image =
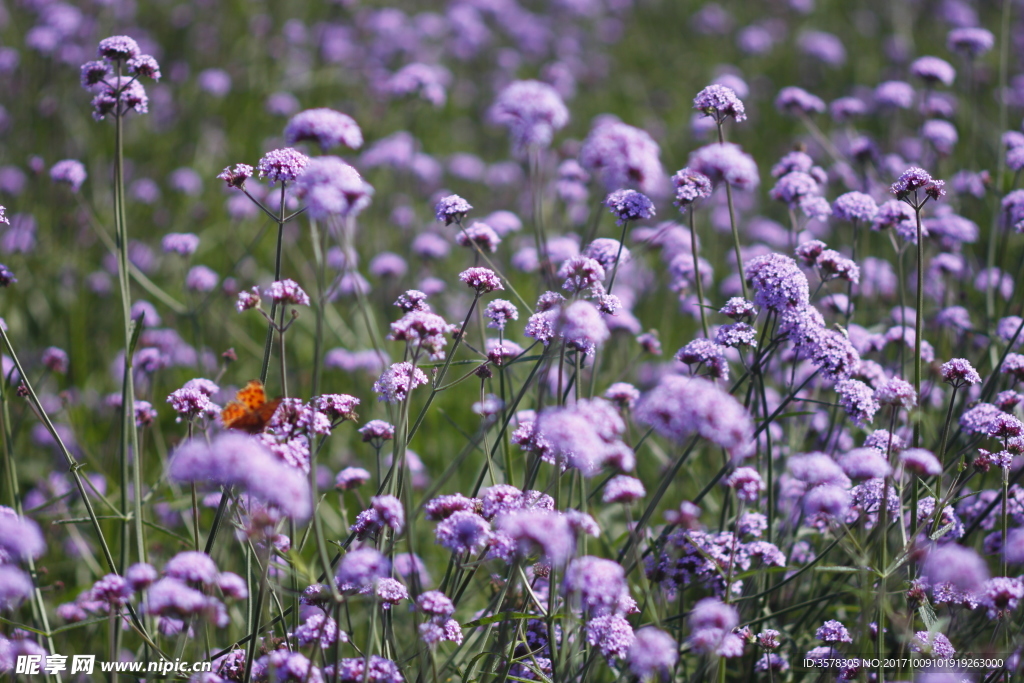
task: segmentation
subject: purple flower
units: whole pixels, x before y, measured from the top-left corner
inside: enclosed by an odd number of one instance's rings
[[[12,565],[0,564],[0,611],[10,611],[15,609],[33,594],[34,588],[32,581],[29,575],[20,569]],[[13,661],[7,663],[3,658],[2,650],[7,641],[0,641],[0,665],[7,670],[13,668]]]
[[[355,216],[368,206],[375,191],[360,175],[356,170],[338,157],[328,156],[310,159],[294,183],[296,197],[305,200],[310,215],[317,219],[324,219],[334,215]]]
[[[851,420],[857,425],[863,427],[871,422],[880,405],[875,399],[873,390],[866,384],[858,380],[849,379],[837,382],[835,389],[840,398],[840,404],[846,411]]]
[[[289,279],[274,281],[262,294],[279,304],[285,303],[286,304],[310,306],[310,300],[308,296],[297,283]]]
[[[487,326],[493,328],[503,331],[510,320],[518,320],[519,315],[517,307],[512,303],[506,300],[500,299],[495,299],[490,302],[485,309],[484,314],[490,321]]]
[[[505,290],[498,275],[488,268],[480,267],[472,267],[460,273],[459,276],[460,281],[476,291],[478,294],[482,294],[500,290]]]
[[[748,503],[756,503],[761,492],[765,490],[765,484],[758,472],[754,469],[749,467],[739,467],[726,479],[725,484],[736,491],[737,498]]]
[[[92,116],[97,121],[101,121],[108,115],[122,116],[131,111],[141,114],[148,113],[148,97],[141,82],[125,76],[120,78],[114,77],[109,81],[102,81],[91,87],[94,94],[91,104],[93,111]]]
[[[539,549],[545,562],[555,566],[562,566],[567,562],[575,551],[576,539],[568,518],[553,511],[541,509],[520,509],[499,515],[495,520],[495,528],[513,540],[516,554],[525,559]]]
[[[443,67],[415,62],[404,66],[395,73],[383,84],[383,88],[389,95],[398,97],[416,95],[436,107],[442,107],[447,99],[446,91],[451,79],[451,73]]]
[[[0,287],[7,287],[18,282],[17,278],[14,275],[4,264],[0,264]],[[1,210],[4,207],[0,207]]]
[[[646,494],[645,488],[640,480],[626,475],[615,475],[606,485],[602,497],[602,501],[607,504],[614,503],[630,503],[642,499]]]
[[[178,579],[187,583],[196,583],[211,586],[216,584],[219,572],[213,560],[205,553],[193,551],[184,551],[179,553],[166,563],[164,573],[168,576]]]
[[[269,179],[269,184],[272,188],[276,182],[288,183],[296,180],[309,161],[309,157],[292,148],[281,148],[269,152],[261,158],[257,165],[260,179]]]
[[[738,625],[739,617],[734,607],[725,604],[716,598],[704,598],[695,605],[688,618],[691,632],[689,640],[694,651],[726,657],[737,657],[742,655],[743,643],[739,636],[731,632]]]
[[[935,199],[946,194],[943,188],[944,181],[934,179],[924,170],[918,167],[910,167],[903,173],[891,187],[891,191],[901,200],[906,200],[912,192],[915,196],[915,202],[917,190],[923,189],[927,196]]]
[[[839,459],[839,463],[845,474],[853,480],[867,480],[883,478],[891,475],[892,469],[886,460],[884,454],[877,449],[864,447],[851,450]]]
[[[625,617],[617,614],[594,617],[587,621],[586,630],[586,636],[588,644],[599,649],[603,656],[609,659],[614,658],[622,659],[626,657],[635,640],[633,629]]]
[[[876,389],[874,396],[877,401],[882,405],[890,405],[909,409],[917,406],[917,394],[912,385],[905,381],[899,378],[892,378]]]
[[[428,383],[428,379],[425,373],[408,362],[394,363],[386,370],[385,370],[374,384],[373,389],[378,395],[378,400],[393,403],[404,401],[412,389]]]
[[[702,174],[714,182],[725,182],[741,190],[753,189],[759,185],[760,180],[756,162],[737,145],[730,143],[720,144],[716,143],[698,149],[691,153],[688,163],[688,168]]]
[[[303,646],[318,642],[321,649],[325,651],[337,642],[340,634],[343,643],[348,641],[348,635],[339,631],[336,621],[321,611],[315,611],[296,629],[294,635],[298,643]]]
[[[145,609],[147,613],[157,616],[166,616],[178,618],[186,618],[194,616],[206,617],[220,628],[226,626],[229,620],[223,605],[216,598],[208,597],[198,590],[189,586],[178,579],[169,576],[156,581],[146,592]]]
[[[442,221],[448,226],[453,222],[461,223],[461,221],[473,207],[464,199],[455,194],[446,196],[439,200],[435,208],[435,212],[437,220]]]
[[[155,81],[159,81],[162,76],[160,70],[159,65],[155,58],[150,55],[143,54],[132,58],[127,61],[127,67],[128,73],[149,78]]]
[[[707,116],[713,117],[719,124],[727,118],[731,117],[738,123],[746,120],[744,105],[733,89],[719,84],[713,84],[706,87],[698,93],[693,102],[693,108]]]
[[[420,594],[416,601],[418,607],[420,611],[432,617],[438,617],[446,619],[452,616],[455,611],[455,607],[451,600],[440,591],[432,590]]]
[[[371,655],[367,667],[367,659],[362,657],[343,659],[337,665],[338,683],[404,683],[405,681],[397,664],[391,660],[375,655]],[[332,666],[327,666],[324,671],[334,676],[331,672]]]
[[[666,632],[651,626],[647,626],[635,632],[635,639],[627,654],[630,671],[640,679],[667,678],[678,660],[678,646],[675,639]]]
[[[964,27],[951,30],[947,36],[947,48],[951,51],[973,59],[986,53],[994,47],[995,41],[994,35],[988,29],[972,27]]]
[[[819,188],[818,182],[809,174],[798,171],[793,171],[781,177],[769,193],[772,198],[785,203],[792,208],[799,204],[800,200],[806,197],[818,195]]]
[[[634,190],[620,189],[609,194],[605,200],[605,205],[616,218],[618,225],[623,226],[630,221],[649,219],[655,215],[655,210],[652,202],[647,196]]]
[[[168,469],[169,478],[173,481],[206,481],[226,485],[238,485],[258,499],[275,505],[287,516],[297,519],[308,519],[313,509],[309,485],[303,472],[286,464],[255,439],[236,433],[226,433],[217,437],[208,445],[200,439],[188,441],[177,449],[172,455]]]
[[[236,164],[234,168],[227,167],[219,174],[216,177],[225,181],[229,187],[241,188],[244,187],[245,180],[253,176],[254,170],[252,166],[245,164]]]
[[[906,470],[914,473],[920,476],[939,476],[942,472],[942,467],[935,455],[927,450],[919,448],[905,449],[900,455],[900,459]]]
[[[389,440],[394,438],[395,430],[394,426],[382,420],[371,420],[358,430],[362,437],[363,442],[368,442],[376,440],[380,441]]]
[[[967,359],[959,358],[954,358],[942,365],[940,371],[943,381],[957,387],[976,384],[981,382],[981,377]]]
[[[939,659],[951,659],[956,652],[949,640],[944,634],[926,631],[918,631],[911,642],[910,647],[911,651],[925,654],[929,654]]]
[[[88,176],[84,165],[80,161],[73,159],[67,159],[55,163],[51,168],[49,173],[52,181],[69,185],[73,192],[78,192]]]
[[[592,556],[582,556],[571,561],[565,571],[563,587],[563,593],[568,596],[578,596],[582,610],[589,616],[598,616],[620,612],[620,606],[629,600],[628,588],[623,567],[614,561]]]
[[[107,37],[99,42],[97,50],[97,56],[103,59],[114,61],[119,60],[128,60],[140,55],[140,48],[135,40],[128,36],[122,35]]]
[[[878,206],[872,197],[860,192],[848,192],[836,198],[832,206],[834,215],[841,219],[849,221],[860,221],[869,222],[873,221],[878,212]]]
[[[925,56],[914,61],[910,66],[910,70],[913,75],[932,85],[940,83],[946,86],[951,86],[955,78],[956,73],[954,68],[946,61],[934,56]]]
[[[958,134],[956,129],[952,124],[947,121],[939,119],[927,120],[922,126],[921,131],[921,137],[931,143],[939,154],[946,156],[952,153],[954,146],[958,140]]]
[[[852,643],[853,640],[845,626],[840,622],[836,620],[830,620],[825,622],[822,626],[818,628],[815,634],[816,638],[825,642],[830,643],[843,642]]]
[[[260,306],[261,298],[257,287],[254,286],[251,290],[242,290],[238,295],[236,303],[236,311],[240,313]]]
[[[803,505],[804,513],[809,516],[821,514],[842,520],[850,509],[851,499],[850,495],[844,487],[827,484],[812,489],[804,496]]]
[[[507,128],[512,138],[513,151],[519,156],[531,148],[545,148],[550,146],[554,133],[564,127],[569,121],[569,113],[561,97],[553,87],[543,82],[531,80],[513,82],[504,88],[488,112],[488,118],[493,123]]]
[[[806,30],[801,32],[797,40],[797,45],[802,53],[831,67],[842,67],[846,62],[847,55],[843,43],[836,35],[822,31]]]
[[[502,240],[494,230],[488,225],[484,223],[476,222],[471,225],[466,227],[456,234],[456,242],[459,246],[473,248],[474,245],[482,251],[494,253]]]
[[[753,258],[744,264],[744,272],[755,291],[754,303],[758,306],[782,313],[792,309],[800,309],[808,305],[810,294],[807,279],[794,260],[786,256],[774,253]]]
[[[373,548],[362,548],[348,552],[342,559],[335,578],[338,585],[342,590],[351,590],[373,585],[379,580],[387,577],[390,571],[390,563],[386,557]]]
[[[491,525],[485,519],[473,512],[466,510],[457,510],[439,523],[435,530],[436,542],[454,553],[461,554],[478,552],[487,546],[492,536]]]
[[[791,86],[782,89],[777,96],[775,102],[776,109],[783,112],[808,114],[825,112],[826,108],[824,101],[799,87]]]
[[[308,140],[319,145],[323,151],[342,144],[352,149],[358,149],[363,143],[362,131],[352,118],[342,113],[326,108],[318,108],[303,111],[291,118],[285,128],[284,132],[285,140],[289,145]]]
[[[558,332],[570,347],[581,351],[586,355],[592,355],[598,346],[602,344],[609,338],[610,334],[608,327],[597,308],[588,301],[576,301],[564,309],[558,319],[556,326]]]
[[[197,265],[190,269],[186,275],[185,280],[185,287],[189,290],[199,292],[209,292],[215,289],[219,281],[219,275],[211,269],[202,265]]]
[[[838,123],[847,123],[867,113],[867,105],[863,100],[856,97],[842,97],[832,101],[829,105],[829,113],[833,120]]]
[[[10,508],[0,507],[0,561],[5,556],[19,560],[26,560],[30,558],[38,558],[42,555],[46,548],[42,533],[37,523],[31,519],[20,517]]]
[[[583,168],[599,177],[608,192],[621,188],[635,187],[646,194],[657,194],[664,183],[664,174],[659,157],[660,150],[656,142],[644,131],[620,122],[604,120],[595,125],[581,147],[578,159]]]
[[[922,564],[922,575],[930,584],[948,583],[959,590],[974,591],[980,588],[989,578],[988,569],[983,559],[974,550],[951,543],[935,546],[929,551]]]
[[[184,256],[188,256],[194,253],[198,247],[199,243],[199,237],[191,233],[169,233],[162,238],[162,249],[167,253],[175,253]]]
[[[371,478],[371,474],[366,470],[362,468],[352,467],[347,467],[342,470],[336,475],[335,482],[335,487],[340,490],[348,490],[356,488],[364,484]]]
[[[636,407],[635,416],[640,423],[653,426],[659,434],[680,442],[697,433],[724,448],[736,459],[745,456],[752,446],[753,424],[749,414],[738,401],[721,388],[709,381],[698,377],[665,376],[656,387],[642,396]]]
[[[705,199],[711,196],[712,190],[711,180],[702,173],[687,167],[676,172],[671,179],[676,192],[674,204],[681,209],[690,205],[698,199]]]

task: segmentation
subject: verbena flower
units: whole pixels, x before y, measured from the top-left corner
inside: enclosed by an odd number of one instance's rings
[[[327,156],[309,159],[294,182],[294,190],[297,197],[305,201],[310,215],[317,219],[324,219],[334,215],[355,217],[369,205],[375,190],[360,175],[355,169],[337,157]]]
[[[437,204],[435,208],[435,213],[438,221],[443,221],[447,226],[454,222],[460,222],[468,213],[473,207],[464,199],[457,195],[453,194],[442,198]]]
[[[290,119],[284,130],[284,138],[289,145],[304,141],[310,141],[319,145],[322,151],[341,145],[354,149],[361,147],[363,142],[362,131],[356,122],[348,115],[326,108],[304,110]]]
[[[309,161],[309,157],[292,148],[281,148],[269,152],[260,159],[257,166],[260,179],[269,179],[269,184],[272,188],[276,182],[289,183],[295,181]]]
[[[492,123],[506,127],[511,135],[513,150],[518,156],[532,148],[545,148],[550,146],[554,133],[565,127],[569,120],[569,112],[557,91],[549,84],[534,80],[526,80],[513,82],[504,88],[488,112],[488,118]]]
[[[652,202],[647,196],[634,190],[622,189],[610,193],[605,200],[605,205],[616,218],[617,224],[621,226],[630,221],[643,220],[655,216],[655,210]]]
[[[54,164],[51,168],[49,174],[52,181],[69,185],[73,192],[78,192],[88,176],[84,165],[80,161],[73,159],[65,159]]]
[[[707,116],[713,117],[719,123],[730,117],[737,122],[746,121],[745,107],[734,90],[726,86],[718,84],[713,84],[706,87],[698,93],[693,102],[693,108]]]

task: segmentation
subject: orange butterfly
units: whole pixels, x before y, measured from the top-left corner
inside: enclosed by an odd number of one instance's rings
[[[236,398],[228,403],[222,410],[221,418],[223,424],[226,428],[240,430],[255,434],[263,431],[274,414],[281,402],[280,398],[268,401],[262,382],[255,379],[248,382],[246,386],[237,392]]]

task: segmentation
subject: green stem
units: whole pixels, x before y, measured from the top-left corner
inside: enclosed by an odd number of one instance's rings
[[[707,322],[703,294],[701,273],[700,273],[698,257],[698,244],[694,218],[694,214],[692,204],[689,209],[689,224],[691,239],[691,248],[695,278],[695,286],[698,302],[703,333],[706,339],[710,339],[709,330]]]

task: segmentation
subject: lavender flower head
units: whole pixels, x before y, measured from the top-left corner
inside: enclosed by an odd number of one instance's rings
[[[362,548],[348,552],[342,559],[335,578],[340,588],[344,590],[356,589],[375,584],[379,580],[387,577],[390,572],[390,563],[386,557],[373,548]]]
[[[691,153],[688,162],[688,168],[702,174],[714,182],[725,182],[740,190],[749,190],[759,186],[760,180],[756,162],[737,145],[732,143],[716,143],[698,149]]]
[[[442,198],[437,204],[435,208],[435,213],[438,221],[443,221],[447,226],[454,222],[460,222],[468,213],[473,207],[464,199],[459,196],[454,194]]]
[[[976,384],[981,382],[981,377],[968,360],[961,358],[955,358],[941,365],[940,372],[943,381],[957,387]]]
[[[140,55],[141,53],[138,43],[131,37],[123,35],[118,35],[103,39],[99,42],[97,50],[97,56],[102,59],[113,61],[122,60],[128,60]]]
[[[464,271],[459,274],[459,279],[468,286],[473,289],[479,294],[489,293],[494,291],[505,290],[498,275],[488,268],[480,267],[472,267]]]
[[[658,194],[664,181],[664,174],[659,157],[660,149],[651,136],[643,130],[616,121],[600,123],[593,128],[580,149],[579,161],[583,168],[599,177],[608,191],[626,187],[635,187],[647,195]]]
[[[687,167],[676,172],[671,179],[676,192],[674,204],[681,209],[689,206],[699,199],[705,199],[711,196],[712,186],[710,179],[702,173]]]
[[[779,111],[807,115],[815,113],[822,113],[826,111],[826,106],[823,100],[801,88],[793,86],[789,86],[782,89],[776,97],[775,106]]]
[[[546,83],[533,80],[513,82],[504,88],[489,111],[488,116],[491,122],[508,128],[512,138],[513,149],[516,154],[521,154],[532,148],[545,148],[550,145],[555,131],[563,128],[569,122],[569,112],[557,91]]]
[[[958,53],[971,59],[976,58],[988,52],[994,47],[995,41],[994,35],[988,29],[972,27],[963,27],[951,30],[947,36],[947,48],[952,52]]]
[[[917,395],[913,385],[899,378],[892,378],[876,389],[874,397],[881,405],[896,406],[909,409],[917,406]]]
[[[834,215],[842,220],[872,222],[878,212],[878,207],[873,198],[866,194],[859,192],[848,192],[836,198],[832,206]]]
[[[408,396],[410,391],[418,386],[429,383],[425,373],[408,362],[394,363],[386,370],[385,370],[374,384],[373,389],[378,395],[378,400],[393,403],[404,401]]]
[[[308,296],[297,283],[289,279],[274,281],[262,294],[279,304],[285,303],[295,305],[310,306],[310,300]]]
[[[930,84],[936,84],[940,83],[948,87],[952,85],[956,75],[955,69],[946,61],[934,56],[925,56],[914,61],[910,66],[910,70],[912,74]]]
[[[830,620],[825,622],[822,626],[818,628],[815,634],[816,638],[825,642],[830,643],[843,642],[852,643],[853,640],[847,628],[840,622],[836,620]]]
[[[512,302],[502,299],[495,299],[490,302],[485,309],[484,314],[490,321],[487,326],[493,328],[503,331],[509,321],[519,320],[519,313],[517,308]]]
[[[210,445],[199,439],[186,442],[173,453],[168,468],[169,478],[173,481],[185,482],[204,481],[219,484],[240,486],[255,498],[275,505],[286,515],[299,520],[308,519],[312,511],[311,493],[306,476],[298,469],[286,464],[255,439],[235,433],[225,433],[215,438]]]
[[[87,172],[85,167],[80,161],[73,159],[65,159],[54,164],[51,168],[49,174],[52,181],[69,185],[72,191],[77,193],[87,178]]]
[[[558,331],[570,347],[578,349],[588,355],[592,355],[597,347],[605,342],[610,335],[608,327],[597,308],[588,301],[576,301],[564,309],[556,325]]]
[[[930,451],[919,448],[911,448],[903,451],[900,455],[900,459],[906,470],[920,476],[939,476],[942,472],[942,467],[935,455]]]
[[[706,116],[713,117],[719,125],[727,118],[731,117],[738,123],[746,120],[744,105],[735,92],[727,86],[716,84],[712,84],[700,91],[695,98],[693,108]]]
[[[317,108],[303,111],[293,117],[285,127],[284,134],[286,142],[290,145],[303,141],[310,141],[319,145],[322,151],[341,145],[357,150],[363,143],[362,131],[352,118],[342,113],[326,108]]]
[[[306,164],[294,182],[295,195],[305,201],[310,215],[317,219],[324,219],[334,215],[347,216],[356,216],[370,204],[374,190],[355,169],[338,157],[327,156],[310,159]]]
[[[988,569],[985,562],[975,550],[951,543],[936,546],[932,548],[922,563],[922,575],[932,585],[947,583],[962,591],[976,591],[989,579]]]
[[[634,643],[629,649],[627,658],[630,670],[633,674],[642,680],[667,679],[672,669],[678,660],[678,646],[675,639],[666,632],[651,626],[647,626],[636,631]]]
[[[638,422],[654,427],[656,432],[680,443],[695,433],[726,449],[734,459],[744,457],[752,447],[753,425],[750,415],[737,400],[712,382],[699,377],[665,376],[656,387],[643,395],[637,404],[635,415]]]
[[[623,226],[630,221],[649,219],[656,214],[652,201],[647,196],[634,190],[626,189],[620,189],[609,194],[605,200],[605,205],[616,218],[618,225]]]
[[[307,156],[292,148],[281,148],[269,152],[261,158],[257,165],[259,177],[263,179],[269,179],[269,184],[272,188],[276,182],[288,183],[296,180],[309,161]]]

